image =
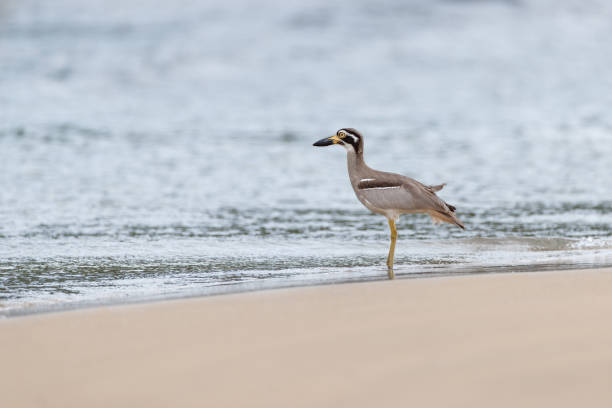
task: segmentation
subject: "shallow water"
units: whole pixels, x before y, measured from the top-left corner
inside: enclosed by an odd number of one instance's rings
[[[369,213],[356,200],[348,182],[344,151],[339,148],[313,148],[311,143],[348,125],[364,132],[367,162],[374,168],[403,173],[429,184],[449,183],[439,196],[456,206],[467,230],[432,225],[426,216],[402,216],[395,264],[397,277],[588,267],[612,265],[612,48],[612,6],[605,2],[438,1],[332,2],[172,2],[161,6],[151,1],[0,1],[0,316],[73,306],[299,285],[386,278],[387,221]]]

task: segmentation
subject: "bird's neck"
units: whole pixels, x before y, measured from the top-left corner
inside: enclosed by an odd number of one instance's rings
[[[360,177],[357,175],[360,174],[363,169],[368,168],[364,160],[363,152],[357,153],[353,151],[347,151],[347,163],[349,175],[351,179]]]

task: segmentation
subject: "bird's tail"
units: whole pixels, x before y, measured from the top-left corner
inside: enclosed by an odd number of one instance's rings
[[[454,215],[455,207],[447,204],[449,210],[448,212],[444,212],[433,210],[428,211],[428,215],[431,217],[433,222],[436,223],[446,222],[447,223],[453,224],[465,230],[465,227],[461,221]]]

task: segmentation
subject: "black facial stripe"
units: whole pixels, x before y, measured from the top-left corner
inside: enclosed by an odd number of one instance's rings
[[[355,151],[358,151],[359,139],[359,138],[354,135],[350,134],[349,134],[343,139],[342,140],[346,143],[352,145]]]
[[[398,187],[402,185],[401,183],[388,181],[366,180],[362,181],[360,181],[357,186],[357,188],[361,190],[364,189],[380,188],[391,187]]]

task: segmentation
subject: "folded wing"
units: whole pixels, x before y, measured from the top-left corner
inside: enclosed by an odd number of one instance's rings
[[[357,192],[359,196],[372,206],[382,210],[396,210],[402,213],[427,213],[436,222],[447,222],[458,226],[464,228],[463,224],[457,219],[454,213],[455,207],[446,203],[438,197],[435,193],[443,188],[444,184],[433,186],[427,186],[415,180],[403,176],[392,179],[386,176],[385,181],[378,182],[375,178],[361,180],[357,186]]]

